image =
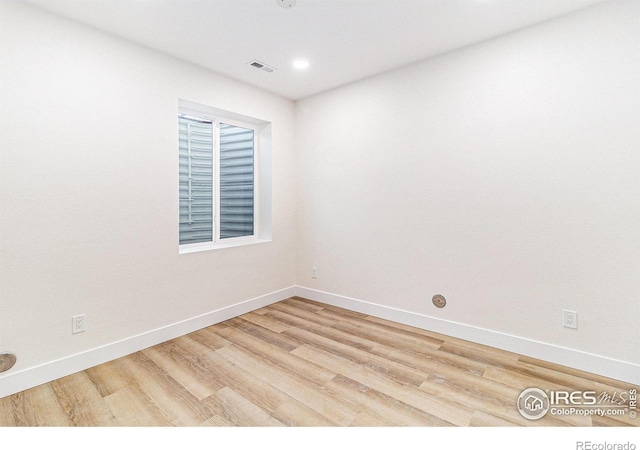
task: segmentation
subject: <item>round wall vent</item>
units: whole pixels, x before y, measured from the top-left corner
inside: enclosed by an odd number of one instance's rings
[[[12,368],[16,362],[16,358],[14,354],[8,353],[0,353],[0,372],[4,372]]]
[[[442,308],[446,306],[446,301],[445,297],[439,294],[432,296],[432,301],[435,306],[439,308]]]

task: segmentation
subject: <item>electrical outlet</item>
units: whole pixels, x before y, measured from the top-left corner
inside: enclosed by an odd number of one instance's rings
[[[563,312],[563,325],[564,327],[576,329],[577,327],[577,312],[573,311],[565,310]]]
[[[73,316],[72,319],[72,334],[83,332],[86,330],[86,315],[82,314],[84,315]]]
[[[311,277],[314,278],[318,278],[318,271],[317,267],[312,267],[311,270]]]

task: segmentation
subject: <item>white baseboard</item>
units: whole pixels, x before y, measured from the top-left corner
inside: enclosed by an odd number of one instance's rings
[[[189,333],[291,297],[295,295],[328,304],[462,339],[563,365],[634,384],[640,386],[640,365],[635,364],[498,332],[449,321],[330,293],[299,286],[294,286],[245,301],[135,336],[37,366],[6,374],[0,378],[0,398],[31,388],[112,360]]]
[[[297,296],[404,324],[512,352],[581,370],[637,385],[640,385],[640,365],[542,342],[450,321],[347,297],[303,287],[297,285],[296,290]]]
[[[60,359],[12,373],[7,374],[0,378],[0,398],[31,388],[112,360],[189,333],[291,297],[296,294],[296,288],[294,286],[267,294],[157,329]]]

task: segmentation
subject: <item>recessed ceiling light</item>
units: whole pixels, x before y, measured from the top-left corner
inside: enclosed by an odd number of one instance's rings
[[[304,60],[297,60],[293,62],[293,64],[294,68],[299,69],[307,69],[310,65],[308,61]]]

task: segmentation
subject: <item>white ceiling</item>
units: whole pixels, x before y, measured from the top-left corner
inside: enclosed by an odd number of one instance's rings
[[[141,44],[178,57],[217,72],[292,99],[298,99],[398,67],[556,17],[598,3],[603,0],[297,0],[297,5],[289,10],[280,7],[277,0],[27,0],[32,4]],[[254,58],[277,68],[273,73],[263,72],[248,65]],[[307,58],[311,65],[304,71],[294,69],[291,64],[295,58]]]

